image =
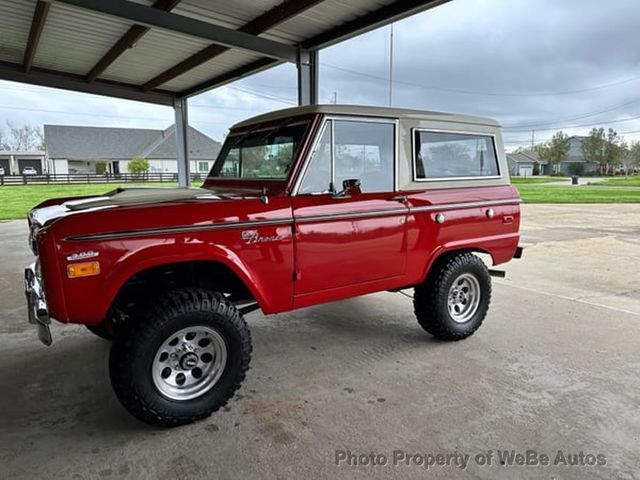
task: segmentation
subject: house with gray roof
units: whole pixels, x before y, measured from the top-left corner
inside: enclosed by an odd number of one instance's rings
[[[529,177],[535,175],[540,175],[543,168],[546,162],[541,161],[537,153],[529,151],[522,151],[524,152],[508,153],[506,155],[510,176],[520,176]]]
[[[100,163],[104,163],[108,173],[113,174],[127,173],[129,161],[135,157],[144,157],[150,162],[150,172],[177,173],[175,129],[172,125],[164,130],[125,128],[73,126],[61,125],[44,125],[44,131],[48,168],[49,173],[63,174],[68,173],[96,173],[96,166]],[[207,173],[211,167],[220,150],[220,143],[189,126],[188,137],[189,158],[191,171],[195,173]]]
[[[597,171],[597,163],[587,161],[582,152],[582,143],[586,137],[582,136],[571,136],[569,139],[569,150],[565,159],[557,166],[550,164],[545,160],[542,160],[536,152],[528,151],[509,153],[506,155],[511,176],[551,175],[557,173],[565,176],[576,175],[594,175]]]

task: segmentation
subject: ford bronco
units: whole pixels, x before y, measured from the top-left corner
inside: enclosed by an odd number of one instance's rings
[[[315,105],[286,109],[253,118],[233,126],[202,188],[120,188],[98,197],[49,199],[29,212],[30,244],[37,260],[24,271],[29,317],[44,344],[51,345],[50,320],[85,325],[92,332],[112,341],[109,363],[111,383],[118,398],[131,415],[156,426],[174,426],[205,418],[229,401],[245,377],[252,352],[251,336],[242,315],[257,308],[267,315],[376,292],[414,289],[413,307],[419,324],[432,335],[442,340],[460,340],[474,333],[485,319],[491,298],[491,273],[476,253],[487,254],[495,266],[519,256],[520,197],[510,183],[499,125],[489,119],[441,113],[369,107]]]

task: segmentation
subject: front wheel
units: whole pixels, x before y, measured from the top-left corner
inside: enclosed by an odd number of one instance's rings
[[[95,325],[84,325],[90,332],[99,337],[106,340],[113,340],[114,336],[115,336],[113,331],[108,329],[105,322]]]
[[[480,327],[487,313],[491,298],[491,278],[487,268],[480,258],[469,252],[463,252],[445,257],[434,265],[425,282],[415,288],[414,303],[414,310],[419,323],[425,330],[439,339],[453,341],[463,339],[471,335]]]
[[[127,410],[135,417],[153,426],[170,427],[186,424],[206,417],[224,405],[234,394],[244,379],[249,366],[252,347],[250,333],[244,320],[233,304],[220,294],[199,289],[180,289],[163,295],[149,312],[133,320],[126,335],[115,337],[110,356],[110,377],[116,395]]]

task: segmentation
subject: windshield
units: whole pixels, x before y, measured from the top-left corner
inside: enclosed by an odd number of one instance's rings
[[[258,130],[250,130],[244,133],[229,135],[208,177],[221,178],[252,179],[269,179],[282,180],[286,179],[295,159],[310,122],[306,121],[292,124],[285,122],[270,128]]]

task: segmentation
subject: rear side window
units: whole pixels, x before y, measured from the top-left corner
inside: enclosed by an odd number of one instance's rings
[[[415,130],[414,135],[414,174],[416,180],[467,178],[495,176],[499,176],[498,162],[493,137],[489,135]]]

